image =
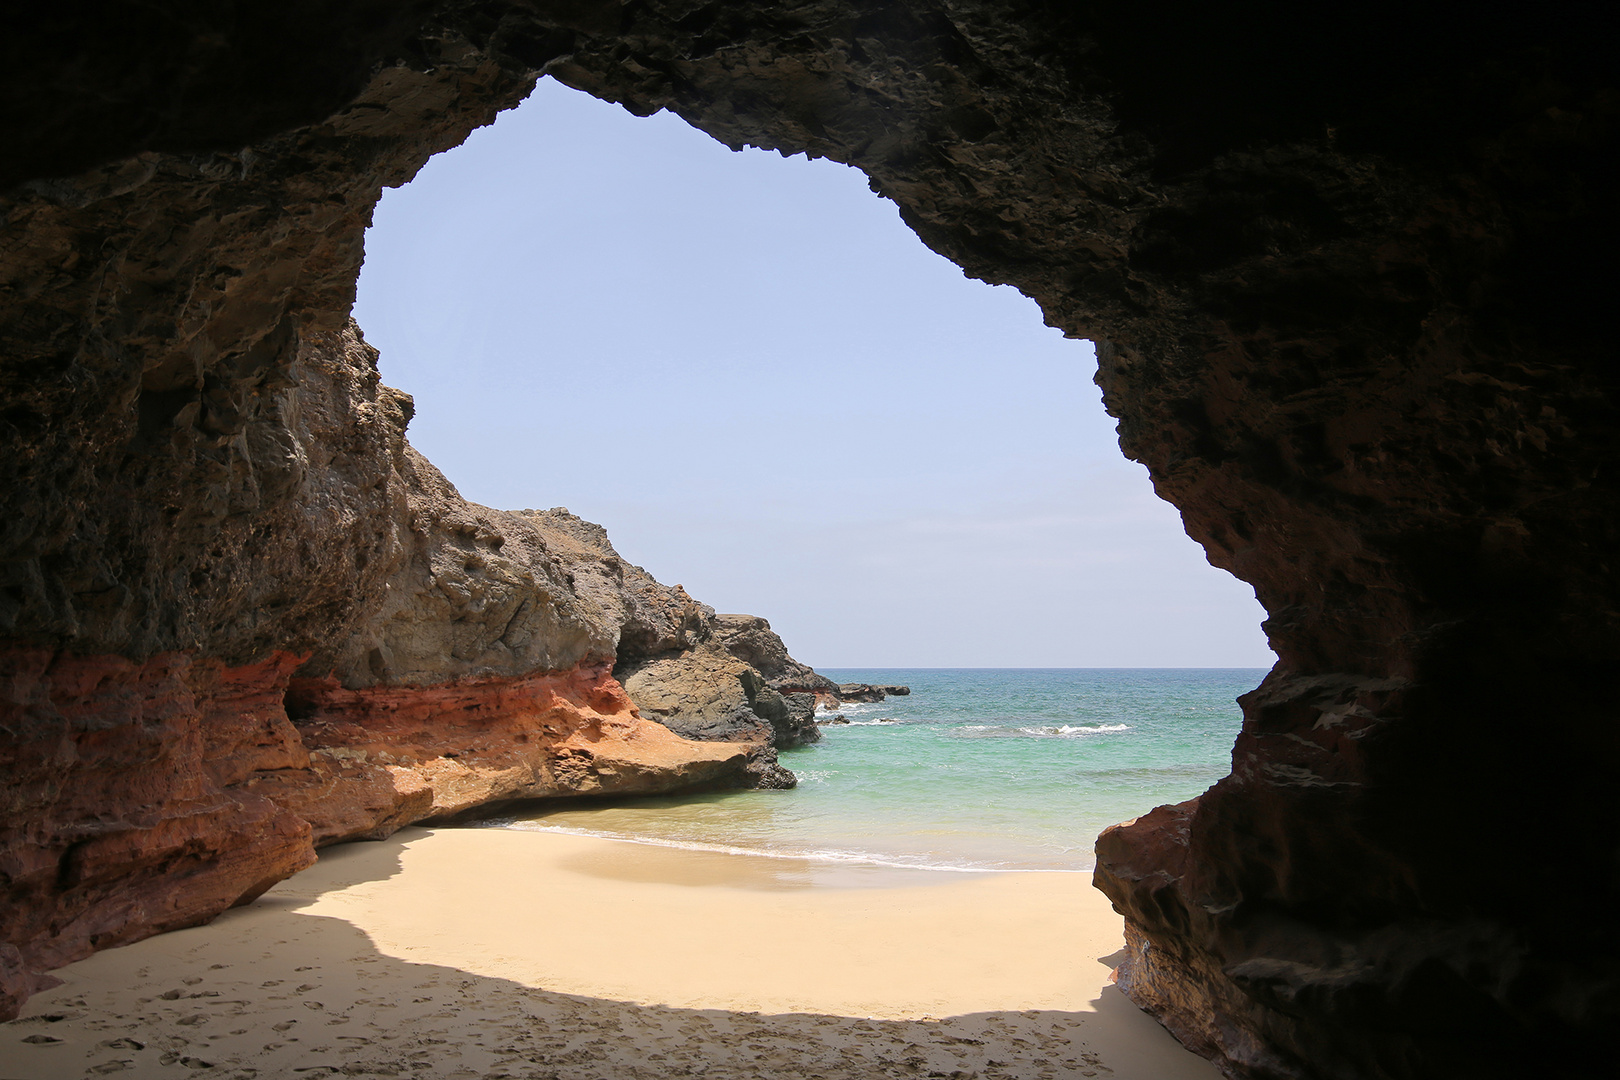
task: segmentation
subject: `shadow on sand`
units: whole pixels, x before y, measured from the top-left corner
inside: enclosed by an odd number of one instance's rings
[[[807,1013],[774,1014],[640,1004],[557,992],[435,964],[384,955],[361,929],[346,920],[305,913],[312,899],[328,891],[386,879],[399,870],[399,858],[379,858],[383,844],[358,853],[334,849],[318,868],[210,924],[104,952],[60,972],[64,985],[33,998],[20,1019],[0,1026],[0,1080],[103,1076],[247,1078],[345,1076],[650,1080],[675,1076],[825,1080],[892,1078],[1047,1080],[1074,1077],[1115,1077],[1127,1080],[1212,1080],[1215,1070],[1184,1053],[1159,1027],[1110,987],[1085,1011],[994,1011],[937,1019],[885,1020]],[[557,912],[535,897],[536,916],[555,923],[559,940],[575,933],[603,933],[589,911]]]

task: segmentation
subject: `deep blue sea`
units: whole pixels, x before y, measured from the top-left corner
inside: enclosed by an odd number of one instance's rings
[[[510,827],[587,833],[658,844],[839,863],[970,871],[1016,870],[1081,871],[1092,868],[1094,836],[1109,825],[1201,793],[1229,770],[1231,748],[1241,722],[1235,697],[1259,685],[1264,669],[830,669],[822,672],[836,681],[910,685],[910,696],[839,707],[849,724],[824,724],[822,742],[780,756],[801,780],[797,789],[577,803],[504,820]]]

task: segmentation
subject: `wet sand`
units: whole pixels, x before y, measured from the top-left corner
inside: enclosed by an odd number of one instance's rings
[[[0,1026],[0,1080],[94,1076],[316,1077],[321,1075],[552,1078],[756,1077],[1115,1078],[1122,1080],[1216,1080],[1214,1067],[1187,1053],[1107,982],[1121,942],[1120,921],[1084,874],[966,874],[833,865],[670,849],[566,835],[493,829],[408,829],[388,841],[328,848],[317,866],[209,925],[110,950],[57,972],[64,984],[31,999],[19,1020]]]

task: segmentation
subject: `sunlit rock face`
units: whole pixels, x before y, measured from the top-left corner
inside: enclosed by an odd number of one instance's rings
[[[722,615],[691,597],[681,585],[665,586],[640,567],[623,560],[609,543],[606,529],[557,507],[546,511],[525,510],[512,515],[534,530],[580,600],[592,608],[595,621],[616,631],[614,672],[643,714],[687,738],[705,741],[741,740],[766,743],[781,750],[820,740],[814,719],[815,696],[799,692],[803,686],[832,686],[831,681],[793,659],[765,619],[746,615]],[[770,787],[791,787],[796,781],[791,774],[761,761],[761,777]]]
[[[318,845],[385,836],[413,822],[442,821],[515,800],[790,785],[766,729],[736,741],[692,741],[645,717],[611,672],[624,627],[615,610],[631,602],[608,589],[583,589],[547,543],[557,538],[525,518],[470,504],[403,439],[411,400],[379,383],[375,354],[352,325],[337,333],[303,333],[284,380],[250,390],[256,409],[233,448],[274,445],[283,456],[241,460],[250,484],[254,465],[285,470],[291,478],[267,514],[239,510],[229,524],[244,540],[231,566],[215,551],[210,573],[236,573],[213,595],[257,615],[267,593],[307,598],[301,619],[318,648],[232,663],[190,647],[134,656],[23,644],[0,646],[0,749],[7,780],[0,829],[0,1012],[11,1014],[47,971],[101,948],[208,920],[313,862]],[[673,595],[712,620],[713,612],[643,574],[637,598]],[[601,529],[602,558],[618,560]],[[176,422],[173,444],[195,435]]]
[[[1616,1025],[1618,830],[1609,772],[1620,748],[1609,674],[1617,649],[1614,346],[1616,77],[1599,17],[1514,3],[1447,18],[1281,4],[1233,12],[1210,4],[906,3],[291,3],[229,16],[161,2],[108,6],[98,25],[42,23],[4,67],[8,135],[0,241],[1,437],[0,630],[18,646],[114,656],[142,666],[173,650],[230,665],[258,664],[276,650],[329,658],[376,630],[393,543],[371,450],[345,448],[318,466],[299,459],[297,423],[275,411],[312,335],[341,332],[376,193],[518,100],[540,71],[643,113],[667,106],[724,141],[815,153],[859,165],[925,241],[978,277],[1023,288],[1065,332],[1099,340],[1100,380],[1127,453],[1143,463],[1215,563],[1254,584],[1280,664],[1245,704],[1232,774],[1194,804],[1151,814],[1100,839],[1098,880],[1131,922],[1125,991],[1235,1076],[1390,1077],[1576,1075]]]

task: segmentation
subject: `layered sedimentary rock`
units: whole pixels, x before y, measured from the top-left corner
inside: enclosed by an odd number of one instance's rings
[[[414,821],[450,819],[517,800],[580,795],[664,793],[747,786],[760,757],[758,742],[696,744],[641,716],[604,662],[579,665],[563,673],[466,680],[430,686],[389,685],[349,691],[332,678],[292,680],[286,699],[308,759],[307,768],[257,774],[246,786],[310,821],[316,845],[350,839],[383,837]]]
[[[294,678],[302,658],[279,652],[260,663],[231,667],[186,653],[162,653],[144,662],[13,647],[0,654],[0,716],[7,731],[27,733],[5,745],[6,788],[0,840],[6,919],[0,950],[0,1005],[13,1012],[44,972],[102,948],[208,920],[314,862],[316,846],[347,839],[381,838],[412,822],[451,819],[470,810],[524,798],[663,792],[749,786],[778,769],[757,743],[693,743],[640,716],[604,662],[579,664],[565,673],[346,690],[333,679]]]
[[[403,438],[412,403],[378,382],[375,354],[354,329],[303,336],[284,382],[249,391],[260,404],[236,447],[247,479],[267,466],[290,475],[286,507],[269,524],[295,539],[278,557],[237,567],[255,576],[219,585],[258,603],[309,563],[308,583],[343,583],[367,599],[299,643],[323,645],[303,654],[274,649],[264,659],[236,665],[179,649],[141,659],[16,644],[0,657],[0,724],[8,776],[0,842],[6,912],[0,1005],[12,1010],[44,971],[106,946],[206,920],[314,861],[314,847],[342,840],[381,837],[416,821],[439,821],[520,799],[791,785],[793,776],[776,764],[771,732],[756,716],[739,741],[692,742],[643,716],[612,674],[615,647],[629,624],[618,616],[644,595],[676,594],[644,575],[624,595],[579,586],[528,519],[469,504]],[[252,513],[238,510],[244,549],[275,557],[276,532],[252,534]],[[272,445],[280,450],[267,464],[251,448]],[[603,558],[617,558],[598,529]],[[678,634],[661,642],[682,656]]]
[[[240,784],[256,770],[294,767],[297,743],[280,708],[291,664],[285,655],[235,669],[183,653],[163,653],[141,662],[114,656],[79,657],[44,648],[10,647],[0,654],[0,687],[4,732],[4,814],[0,821],[0,899],[5,915],[0,957],[0,1013],[11,1016],[45,971],[106,947],[207,920],[315,861],[309,822]]]
[[[381,444],[364,437],[311,467],[284,390],[321,374],[294,361],[313,336],[341,332],[376,193],[522,96],[540,71],[645,114],[668,107],[725,142],[820,154],[860,166],[926,242],[982,279],[1017,285],[1065,332],[1099,341],[1100,380],[1123,441],[1216,564],[1254,584],[1280,664],[1245,705],[1232,775],[1192,805],[1147,815],[1101,840],[1099,880],[1131,922],[1126,991],[1234,1075],[1353,1077],[1580,1075],[1617,1025],[1617,812],[1606,770],[1619,749],[1609,672],[1619,648],[1614,354],[1616,78],[1608,17],[1597,7],[1503,4],[1457,13],[1291,5],[945,2],[382,4],[181,5],[106,4],[89,26],[58,5],[8,37],[0,277],[0,501],[0,625],[15,647],[147,667],[177,652],[234,670],[282,653],[329,657],[341,685],[408,677],[413,638],[374,626],[398,562]],[[457,661],[473,679],[531,646],[478,631]],[[383,430],[401,404],[378,395],[331,414],[342,431]],[[83,716],[123,694],[121,677],[89,685]],[[68,822],[36,815],[47,842],[74,835]],[[17,727],[17,755],[54,720]],[[439,551],[481,549],[476,530]]]

